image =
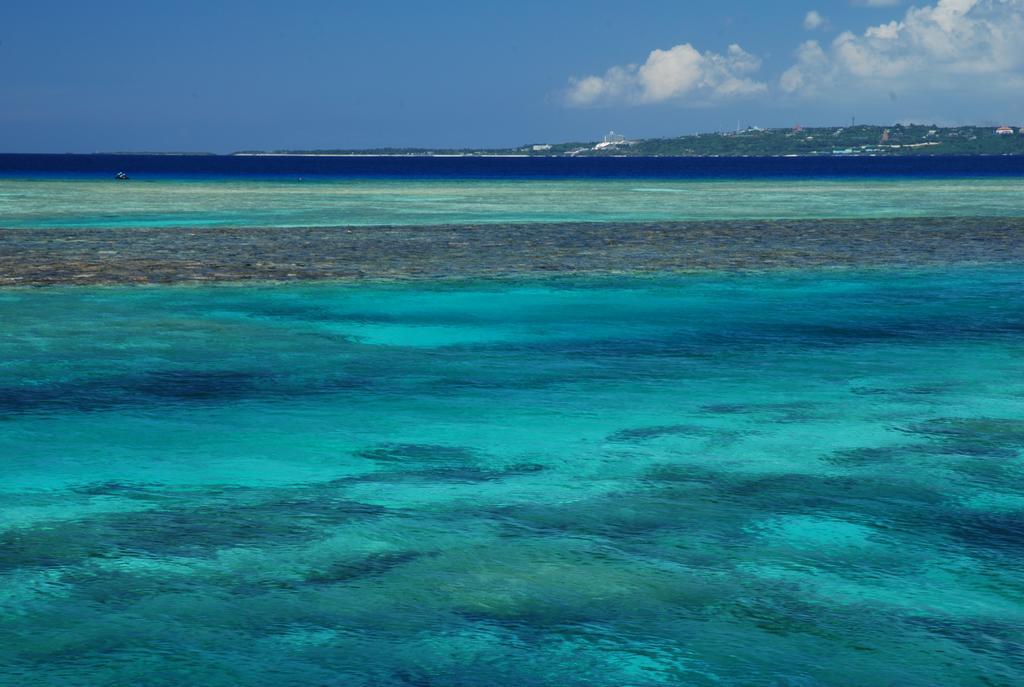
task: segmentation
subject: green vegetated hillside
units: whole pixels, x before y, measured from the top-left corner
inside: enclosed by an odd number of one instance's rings
[[[897,125],[891,126],[859,125],[847,127],[825,127],[778,129],[751,128],[741,131],[631,140],[618,137],[593,142],[541,143],[506,149],[456,149],[386,148],[355,150],[273,150],[274,154],[369,155],[456,155],[477,156],[500,155],[541,156],[698,156],[877,155],[1024,155],[1024,135],[1019,127],[1012,127],[1013,134],[999,134],[994,126],[943,127],[924,125]]]
[[[595,149],[595,145],[559,144],[544,153],[534,153],[533,146],[527,147],[531,154],[542,154],[676,156],[763,156],[808,155],[987,155],[1024,154],[1024,136],[1016,127],[1011,135],[997,135],[995,127],[941,127],[921,125],[899,125],[888,127],[862,125],[849,127],[821,127],[798,129],[750,129],[738,132],[691,135],[672,138],[641,139]]]
[[[1015,128],[1012,135],[999,135],[994,127],[966,127],[944,128],[930,126],[913,125],[892,127],[862,126],[831,128],[748,130],[736,133],[687,136],[677,138],[641,140],[628,147],[630,154],[649,155],[832,155],[841,154],[908,155],[934,154],[951,155],[977,155],[1024,154],[1024,136]],[[605,149],[594,154],[607,154]]]

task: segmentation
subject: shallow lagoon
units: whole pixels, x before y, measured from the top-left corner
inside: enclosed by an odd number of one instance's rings
[[[357,179],[215,179],[143,178],[124,183],[85,177],[59,178],[0,178],[0,226],[10,228],[258,227],[263,228],[504,223],[700,221],[705,220],[930,217],[1021,217],[1021,183],[1019,178],[929,178],[679,179]]]
[[[817,271],[347,286],[329,283],[264,286],[11,289],[0,291],[0,455],[5,456],[0,537],[0,681],[13,684],[416,685],[902,684],[1012,685],[1024,679],[1024,498],[1021,457],[1024,440],[1024,275],[1018,267]]]

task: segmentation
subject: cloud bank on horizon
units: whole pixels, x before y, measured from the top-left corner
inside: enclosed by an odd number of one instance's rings
[[[1024,0],[938,0],[935,4],[907,8],[903,17],[859,31],[843,30],[830,41],[807,40],[796,48],[792,64],[776,77],[759,76],[763,61],[737,44],[730,45],[725,53],[701,52],[689,42],[651,52],[643,63],[612,67],[603,74],[570,79],[565,102],[574,107],[618,104],[639,105],[674,102],[697,106],[740,97],[789,99],[881,95],[915,92],[973,91],[986,82],[1002,89],[1020,88],[1024,83]],[[805,16],[803,27],[808,30],[825,30],[829,24],[819,12],[812,10]],[[899,0],[860,0],[856,4],[879,7],[897,4]]]
[[[761,68],[761,60],[734,44],[723,54],[708,51],[701,53],[688,42],[666,50],[654,49],[643,64],[611,67],[603,76],[591,76],[572,80],[568,101],[576,106],[604,102],[623,102],[639,104],[659,103],[667,100],[695,96],[704,99],[756,94],[767,91],[767,85],[747,77]]]

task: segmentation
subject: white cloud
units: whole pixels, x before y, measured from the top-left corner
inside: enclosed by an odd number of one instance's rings
[[[840,32],[833,40],[807,40],[796,49],[794,62],[773,81],[772,90],[776,96],[813,97],[836,103],[852,100],[911,103],[916,107],[928,106],[940,99],[947,107],[968,100],[972,107],[1019,107],[1019,94],[1024,88],[1024,0],[922,0],[932,3],[897,11],[902,17],[861,30]],[[642,63],[614,66],[601,74],[571,79],[564,98],[568,105],[645,104],[680,102],[698,105],[718,102],[733,97],[769,94],[769,86],[758,77],[762,60],[734,44],[722,53],[698,50],[687,42],[668,49],[651,51]],[[810,11],[804,21],[809,30],[819,29],[828,22],[818,11]]]
[[[643,64],[610,67],[602,76],[589,76],[571,79],[566,97],[569,104],[579,106],[607,103],[651,104],[674,100],[700,101],[761,93],[767,90],[767,85],[749,77],[761,67],[761,60],[735,44],[729,46],[725,55],[709,51],[701,53],[688,42],[665,50],[657,49],[652,51]]]
[[[831,69],[828,56],[817,41],[811,40],[802,44],[796,52],[797,64],[784,72],[780,78],[780,86],[784,92],[791,93],[814,89],[813,79],[819,79]]]
[[[979,77],[998,80],[1002,87],[1020,80],[1024,57],[1024,0],[939,0],[935,5],[909,8],[901,20],[870,27],[859,35],[849,31],[843,32],[826,48],[813,41],[806,42],[796,51],[796,63],[780,76],[779,87],[787,93],[810,92],[831,89],[877,89],[881,90],[950,89],[974,86]]]
[[[815,30],[823,27],[828,23],[825,17],[815,10],[811,10],[806,15],[803,21],[804,28],[808,30]]]

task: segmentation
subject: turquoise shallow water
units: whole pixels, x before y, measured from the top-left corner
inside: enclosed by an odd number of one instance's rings
[[[349,179],[292,181],[143,179],[120,184],[107,179],[6,179],[0,179],[0,227],[142,227],[221,226],[259,227],[405,225],[476,223],[754,219],[1020,216],[1024,210],[1021,178],[941,179],[917,178],[718,180],[611,179],[587,180],[470,179],[448,180],[371,180]]]
[[[0,540],[0,683],[43,685],[1012,685],[1024,682],[1024,374],[1024,273],[1018,267],[941,270],[780,272],[766,275],[568,279],[405,286],[300,285],[253,287],[69,288],[0,291],[0,455],[4,456]]]

